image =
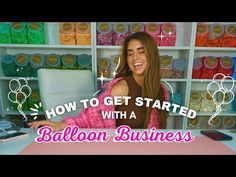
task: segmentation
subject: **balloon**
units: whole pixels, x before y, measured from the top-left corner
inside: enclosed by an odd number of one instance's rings
[[[27,79],[20,77],[22,78],[18,78],[19,83],[20,81],[21,86],[26,85],[28,85],[28,83]]]
[[[19,81],[15,79],[12,79],[9,83],[9,87],[11,91],[18,91],[20,89],[21,85]]]
[[[17,101],[16,96],[16,92],[10,91],[8,94],[8,99],[13,103],[17,103],[17,102],[16,99]]]
[[[215,82],[215,80],[218,75],[222,75],[224,77],[226,76],[222,73],[218,73],[214,75],[213,78],[213,82]]]
[[[17,103],[22,105],[26,100],[26,96],[23,92],[20,92],[16,93],[16,99]]]
[[[211,90],[215,90],[214,87],[217,87],[217,90],[221,90],[221,88],[220,84],[214,81],[210,83],[207,85],[207,91],[211,96],[212,97],[213,97],[213,93],[212,95]]]
[[[218,106],[222,105],[224,102],[225,97],[225,93],[220,90],[216,90],[213,94],[213,99],[214,103]],[[221,97],[221,95],[223,96],[221,100],[222,101],[218,101],[221,99],[217,100],[217,98]],[[220,96],[217,96],[217,94],[220,95]],[[220,92],[221,94],[219,94]]]
[[[231,91],[234,87],[234,79],[230,76],[226,76],[222,78],[221,83],[222,86],[225,91]],[[229,79],[233,81],[231,82],[224,82],[225,80],[226,79],[229,78],[228,81]],[[229,90],[227,87],[228,84]],[[230,86],[231,84],[231,88]]]
[[[224,101],[223,105],[224,104],[225,105],[229,104],[234,100],[235,94],[230,90],[231,91],[226,91],[225,94],[228,94],[232,96],[229,96],[229,100],[228,101]]]
[[[27,85],[25,85],[21,87],[20,90],[21,92],[25,93],[26,97],[28,98],[30,95],[32,91],[30,87]]]

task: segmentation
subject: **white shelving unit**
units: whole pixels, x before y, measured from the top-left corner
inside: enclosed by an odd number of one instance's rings
[[[91,32],[91,41],[91,45],[60,45],[59,33],[60,23],[58,22],[47,22],[45,24],[46,44],[0,44],[0,56],[6,54],[10,54],[14,55],[19,53],[32,54],[36,53],[45,54],[51,54],[53,53],[61,55],[66,54],[72,54],[77,55],[84,54],[88,54],[92,56],[92,72],[95,73],[95,70],[93,50],[94,50],[93,37],[93,33]],[[18,115],[22,117],[20,113],[16,110],[9,109],[12,107],[12,103],[8,100],[7,95],[10,90],[8,84],[11,79],[15,79],[18,77],[6,77],[3,73],[1,65],[1,61],[0,64],[0,102],[0,106],[2,111],[1,114],[2,117],[16,116]],[[29,85],[34,87],[38,87],[38,77],[27,77],[28,82],[29,80]],[[42,111],[38,111],[38,115],[44,116],[46,114]],[[25,115],[30,115],[33,111],[24,111]],[[93,25],[91,25],[91,31],[93,30]],[[94,79],[95,84],[98,82]],[[94,78],[96,76],[94,73]]]
[[[174,59],[179,58],[185,59],[186,63],[186,67],[185,74],[183,79],[162,79],[162,81],[166,81],[171,84],[174,90],[180,92],[182,96],[182,105],[188,107],[190,99],[190,94],[192,90],[206,90],[206,85],[212,80],[208,79],[192,79],[192,73],[193,59],[199,57],[212,55],[213,56],[229,56],[236,57],[236,48],[204,47],[195,47],[195,40],[197,25],[195,22],[176,22],[177,33],[176,44],[174,47],[169,47],[159,46],[158,48],[161,55],[171,55]],[[91,45],[87,46],[75,45],[60,45],[59,32],[59,23],[55,22],[51,23],[50,22],[46,24],[47,44],[45,45],[7,44],[0,44],[0,55],[7,54],[13,54],[22,53],[31,54],[36,53],[47,54],[51,53],[62,54],[68,53],[78,55],[83,53],[92,55],[92,71],[94,75],[94,81],[97,90],[100,81],[97,78],[97,59],[104,57],[109,58],[110,56],[119,54],[120,46],[109,46],[97,45],[97,40],[96,35],[97,31],[96,27],[98,23],[92,22],[91,25]],[[1,115],[6,116],[19,115],[18,111],[7,111],[8,106],[8,101],[6,96],[8,89],[8,82],[15,77],[4,77],[1,66],[0,67],[0,110],[2,110]],[[188,118],[176,114],[170,113],[168,121],[168,128],[181,128],[185,129],[188,128]],[[197,116],[203,116],[207,117],[211,116],[214,112],[197,112]],[[231,116],[236,117],[236,112],[223,112],[218,116]],[[28,78],[33,85],[37,85],[37,78]],[[103,81],[108,81],[113,78],[107,78]],[[230,83],[230,81],[226,81],[226,84]],[[234,87],[234,93],[236,93],[236,89]],[[26,114],[31,114],[29,110]],[[45,113],[41,112],[39,113],[42,115]]]
[[[191,69],[190,64],[191,53],[192,45],[191,47],[192,33],[193,23],[183,23],[177,22],[179,23],[174,23],[176,24],[177,32],[176,45],[174,46],[159,46],[158,48],[161,56],[162,55],[169,55],[173,56],[174,60],[176,58],[182,58],[186,60],[187,65],[187,69],[186,71],[183,79],[161,79],[166,81],[173,87],[174,91],[178,90],[182,95],[183,96],[182,100],[184,106],[188,106],[189,94],[188,85],[189,73]],[[97,40],[95,35],[95,58],[99,59],[100,58],[110,58],[110,56],[119,54],[119,52],[121,48],[120,46],[106,46],[96,45]],[[183,116],[177,115],[179,114],[170,113],[169,115],[168,124],[168,128],[182,128],[183,126],[183,120],[184,120]],[[113,78],[108,78],[103,81],[108,81],[112,79]],[[94,32],[96,35],[96,25],[95,23]],[[164,81],[163,84],[165,84],[166,85]],[[100,82],[100,80],[97,81]],[[167,88],[169,88],[168,85]]]
[[[212,79],[192,79],[191,74],[192,76],[192,72],[191,72],[193,64],[193,59],[201,57],[206,56],[225,57],[224,56],[236,57],[236,48],[226,47],[195,47],[195,40],[197,25],[197,23],[193,23],[192,39],[191,44],[191,55],[190,59],[191,61],[190,63],[191,69],[189,73],[188,84],[189,82],[188,89],[188,96],[190,96],[191,91],[196,90],[202,91],[206,91],[207,90],[207,86],[211,81],[212,83]],[[204,119],[205,123],[206,123],[209,117],[215,113],[213,112],[203,112],[199,111],[198,113],[197,111],[197,118]],[[220,118],[227,117],[233,117],[236,121],[236,112],[231,111],[229,112],[222,112],[218,115]],[[187,118],[183,123],[183,128],[188,128]],[[224,80],[225,84],[233,84],[231,83],[236,81],[229,80]],[[227,23],[219,23],[224,25],[231,24],[236,24],[235,22]],[[233,90],[234,94],[236,93],[236,89],[234,86]],[[207,128],[204,126],[200,125],[200,128]],[[221,80],[214,80],[219,83],[220,83]],[[213,24],[213,22],[208,22],[210,23],[205,23],[208,24]],[[219,128],[224,128],[223,126]],[[235,129],[236,125],[234,125]]]

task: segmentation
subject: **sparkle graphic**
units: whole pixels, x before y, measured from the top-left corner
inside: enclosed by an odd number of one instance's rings
[[[116,67],[116,68],[112,74],[114,75],[114,78],[117,73],[118,72],[116,72],[120,64],[120,56],[119,58],[118,63]]]
[[[39,102],[39,105],[36,104],[34,104],[35,108],[30,108],[31,111],[33,111],[34,113],[32,113],[30,115],[35,117],[33,118],[35,120],[37,119],[38,112],[39,112],[38,109],[42,107],[42,103],[41,102]],[[35,109],[36,108],[36,109]]]
[[[164,37],[165,36],[161,34],[159,37],[161,38],[161,41]]]
[[[114,78],[116,74],[117,74],[115,70],[112,74]]]
[[[117,75],[117,70],[120,64],[120,56],[118,62],[118,63],[113,73],[112,73],[115,78],[116,73]],[[103,77],[103,72],[102,72],[100,77],[96,78],[101,81],[101,85],[103,85],[104,78],[105,80],[106,78],[107,77]]]
[[[101,81],[101,85],[103,85],[103,79],[104,81],[103,73],[104,72],[102,72],[100,77],[97,79]]]

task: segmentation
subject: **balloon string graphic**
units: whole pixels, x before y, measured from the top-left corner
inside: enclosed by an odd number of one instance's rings
[[[221,105],[217,105],[216,108],[216,112],[209,118],[208,123],[210,125],[212,125],[212,122],[215,117],[221,112]]]
[[[23,118],[23,121],[27,121],[27,119],[26,115],[22,110],[22,104],[19,104],[17,107],[18,111],[22,114]]]

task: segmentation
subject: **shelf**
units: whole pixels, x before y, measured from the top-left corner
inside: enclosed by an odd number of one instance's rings
[[[162,81],[175,82],[187,82],[187,79],[178,79],[166,78],[167,79],[164,78],[160,80]]]
[[[200,50],[198,51],[232,51],[236,52],[236,46],[235,48],[227,47],[195,47],[194,50],[196,51]]]
[[[48,45],[46,44],[42,45],[34,44],[36,45],[32,44],[0,44],[0,48],[53,48],[51,49],[55,48],[68,49],[74,48],[75,49],[88,49],[92,48],[92,46],[84,45]]]
[[[23,116],[18,112],[20,111],[5,111],[4,114],[7,115],[18,115]],[[30,111],[22,111],[27,115],[29,115],[33,113],[37,113],[36,112]],[[45,115],[45,112],[43,111],[39,111],[38,113],[37,111],[38,115]]]
[[[1,75],[0,80],[7,80],[18,79],[21,77],[10,77],[2,76]],[[37,81],[39,79],[36,77],[22,77],[20,78],[24,78],[28,80],[33,80]]]
[[[158,46],[158,48],[160,51],[165,50],[190,50],[190,47],[184,47],[178,46],[180,47],[176,46]]]
[[[103,81],[110,81],[114,79],[115,78],[103,78]],[[101,81],[101,79],[99,78],[96,79],[99,81]]]
[[[211,82],[214,80],[211,79],[191,79],[191,82],[200,82],[204,83]],[[225,79],[224,82],[230,82],[228,83],[232,82],[235,82],[235,80],[231,80]],[[215,79],[214,81],[219,82],[221,82],[221,80],[219,79]]]
[[[173,79],[169,78],[171,79],[161,79],[161,81],[175,82],[187,82],[187,79]],[[104,78],[103,81],[110,81],[114,78]],[[97,78],[98,81],[99,79],[99,81],[102,79]]]
[[[107,46],[103,45],[105,46],[101,45],[96,46],[97,49],[121,49],[121,46]]]
[[[169,116],[182,116],[182,115],[175,113],[169,112]]]
[[[236,112],[222,112],[217,116],[235,116],[236,118]],[[197,112],[197,116],[210,116],[214,114],[214,112]]]
[[[174,46],[158,46],[158,49],[161,50],[190,50],[190,47],[184,47],[178,46],[180,47]],[[101,45],[99,45],[95,48],[100,49],[121,49],[121,46],[107,46],[103,45],[105,46]]]

